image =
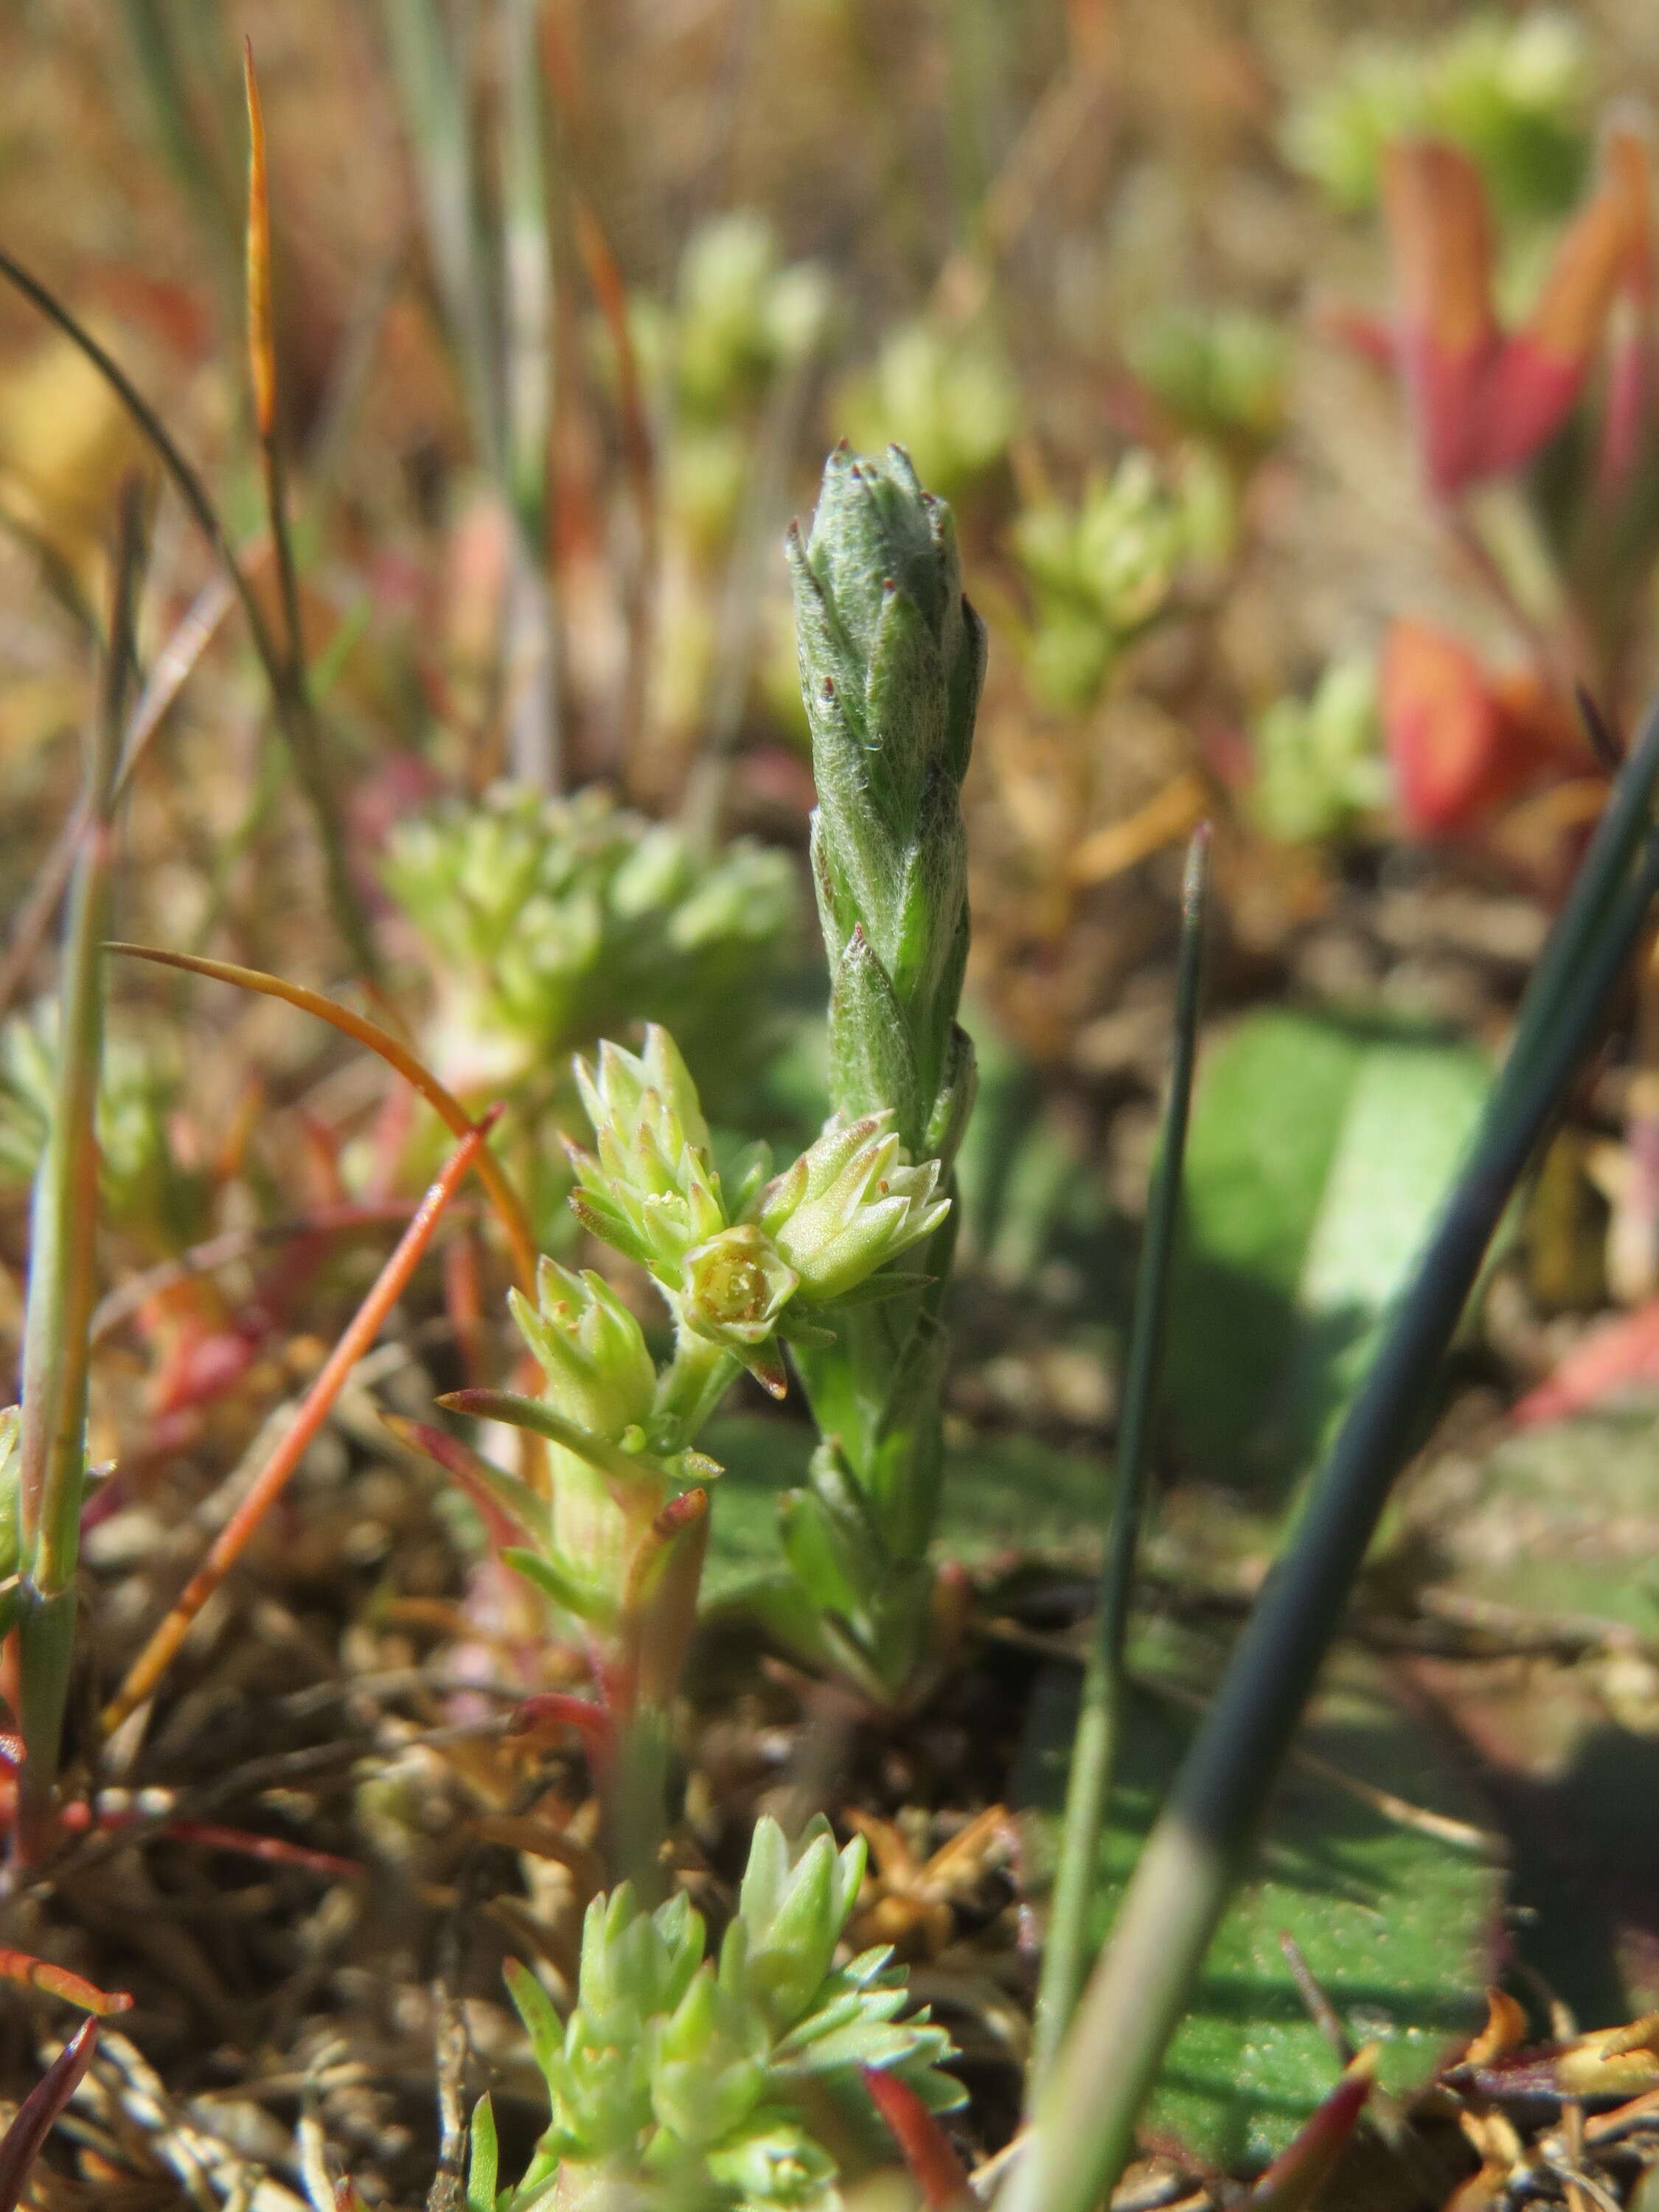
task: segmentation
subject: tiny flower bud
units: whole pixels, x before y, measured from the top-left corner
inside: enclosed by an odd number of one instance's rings
[[[760,1346],[774,1333],[781,1312],[798,1287],[799,1279],[762,1231],[751,1224],[723,1230],[689,1252],[685,1258],[681,1318],[696,1333],[734,1349]]]

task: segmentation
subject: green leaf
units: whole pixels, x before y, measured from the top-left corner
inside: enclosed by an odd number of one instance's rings
[[[1613,2025],[1659,2003],[1659,1954],[1654,1943],[1652,1903],[1659,1881],[1659,1848],[1651,1813],[1659,1794],[1659,1680],[1649,1656],[1659,1626],[1659,1487],[1654,1480],[1659,1425],[1650,1401],[1529,1429],[1507,1437],[1481,1460],[1447,1453],[1413,1482],[1405,1504],[1401,1549],[1420,1564],[1435,1613],[1459,1612],[1493,1651],[1529,1654],[1433,1664],[1429,1684],[1443,1717],[1466,1738],[1515,1850],[1517,1949],[1574,2009],[1583,2027]]]
[[[1192,2154],[1233,2173],[1259,2168],[1283,2148],[1335,2081],[1340,2064],[1298,1993],[1279,1942],[1288,1931],[1355,2042],[1380,2041],[1382,2086],[1398,2093],[1419,2086],[1482,2018],[1481,1991],[1492,1970],[1502,1883],[1500,1872],[1478,1853],[1389,1819],[1348,1791],[1293,1763],[1279,1789],[1252,1876],[1241,1889],[1211,1949],[1193,2007],[1176,2039],[1146,2119],[1146,2131],[1176,2137]],[[1111,1821],[1102,1844],[1096,1927],[1103,1936],[1192,1729],[1189,1713],[1169,1694],[1202,1694],[1217,1658],[1191,1633],[1161,1626],[1138,1639]],[[1302,1745],[1350,1775],[1451,1820],[1468,1820],[1470,1807],[1430,1735],[1388,1697],[1380,1671],[1357,1654],[1344,1654]],[[1034,1849],[1050,1855],[1056,1849],[1078,1678],[1054,1674],[1041,1685],[1019,1778]]]
[[[498,2142],[490,2096],[487,2093],[477,2101],[471,2122],[466,2189],[467,2212],[495,2212],[499,2161]]]
[[[1200,1076],[1187,1158],[1187,1218],[1176,1281],[1165,1394],[1180,1439],[1209,1475],[1274,1491],[1306,1469],[1366,1369],[1385,1310],[1401,1288],[1473,1130],[1489,1076],[1482,1056],[1429,1032],[1371,1020],[1274,1010],[1249,1016],[1207,1057]]]
[[[502,1560],[563,1609],[597,1626],[613,1626],[617,1610],[616,1599],[587,1578],[579,1575],[551,1558],[520,1547],[503,1548]]]
[[[1054,1449],[1026,1438],[970,1439],[947,1449],[937,1554],[974,1566],[1013,1559],[1046,1558],[1073,1569],[1098,1556],[1109,1491],[1109,1471],[1103,1462]],[[711,1519],[711,1538],[703,1583],[704,1605],[721,1604],[740,1595],[745,1586],[780,1565],[777,1509],[783,1492],[806,1486],[815,1437],[803,1425],[763,1416],[732,1415],[711,1422],[702,1440],[727,1469]]]

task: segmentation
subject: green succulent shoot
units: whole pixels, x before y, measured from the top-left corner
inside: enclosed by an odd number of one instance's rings
[[[916,471],[946,495],[957,497],[969,490],[1002,461],[1019,425],[1019,392],[1006,357],[993,341],[920,319],[896,327],[887,336],[872,367],[850,380],[840,395],[839,413],[854,442],[873,446],[892,439],[913,459]]]
[[[896,2073],[936,2112],[960,2104],[963,2092],[944,2069],[952,2054],[949,2039],[923,2009],[910,2010],[903,1975],[883,1948],[834,1963],[863,1877],[862,1839],[839,1851],[821,1817],[793,1849],[769,1817],[757,1826],[735,1914],[715,1958],[708,1956],[705,1924],[683,1893],[647,1914],[627,1884],[592,1901],[584,1921],[575,2008],[562,2024],[539,1982],[523,1967],[508,1967],[509,1979],[547,2085],[551,2118],[521,2185],[498,2198],[499,2212],[568,2212],[603,2204],[720,2212],[771,2207],[833,2212],[845,2143],[857,2136],[842,2121],[833,2153],[816,2132],[830,2099],[859,2096],[861,2069]],[[493,2155],[493,2119],[474,2128],[474,2170]]]
[[[835,1319],[832,1343],[798,1346],[797,1357],[823,1438],[811,1489],[785,1503],[787,1554],[846,1665],[874,1688],[890,1693],[912,1674],[926,1637],[928,1547],[942,1457],[939,1395],[946,1346],[939,1310],[951,1259],[950,1170],[973,1101],[975,1057],[957,1018],[970,929],[960,790],[969,761],[986,653],[984,628],[964,595],[951,510],[923,488],[906,453],[894,447],[882,459],[858,459],[842,447],[829,459],[810,532],[789,536],[802,695],[811,725],[817,805],[812,821],[811,858],[830,975],[830,1085],[841,1133],[799,1193],[781,1185],[795,1212],[770,1229],[792,1265],[825,1210],[862,1191],[862,1218],[894,1221],[919,1249],[915,1269],[890,1269]],[[833,1271],[853,1247],[825,1238],[817,1267]],[[902,1172],[910,1159],[939,1163],[936,1176]]]
[[[1310,699],[1288,695],[1274,702],[1257,718],[1252,734],[1256,773],[1249,793],[1250,811],[1268,835],[1289,842],[1320,842],[1349,835],[1389,803],[1390,781],[1383,749],[1375,660],[1362,653],[1339,659],[1325,667]]]
[[[176,1066],[150,1042],[118,1036],[106,1039],[96,1115],[101,1205],[109,1224],[161,1252],[171,1252],[206,1233],[210,1178],[179,1164],[168,1126],[184,1089]],[[44,1000],[9,1018],[0,1028],[0,1188],[28,1188],[34,1180],[55,1108],[58,1053],[57,1001]]]
[[[1522,220],[1556,217],[1574,204],[1592,156],[1590,57],[1583,29],[1569,9],[1540,9],[1516,16],[1492,9],[1464,18],[1434,41],[1364,36],[1354,40],[1340,73],[1292,111],[1285,133],[1289,157],[1345,210],[1364,211],[1378,202],[1382,148],[1393,138],[1426,135],[1448,139],[1477,160],[1504,212]]]
[[[675,1498],[717,1478],[721,1468],[696,1448],[697,1435],[742,1368],[776,1393],[786,1389],[781,1343],[829,1343],[835,1317],[860,1298],[904,1297],[927,1279],[888,1268],[889,1261],[933,1238],[949,1213],[938,1160],[914,1164],[882,1112],[848,1126],[833,1118],[808,1151],[769,1181],[765,1147],[755,1146],[722,1177],[696,1089],[670,1033],[651,1025],[639,1054],[607,1042],[575,1077],[595,1133],[592,1150],[569,1147],[576,1184],[570,1204],[586,1229],[648,1273],[668,1309],[674,1331],[673,1357],[659,1367],[635,1311],[601,1276],[542,1261],[535,1302],[510,1292],[511,1313],[544,1378],[537,1396],[465,1390],[444,1402],[527,1429],[550,1446],[544,1492],[468,1452],[450,1448],[447,1462],[525,1538],[504,1556],[562,1607],[606,1638],[625,1634],[665,1543],[663,1514]]]
[[[1125,456],[1111,476],[1092,478],[1076,508],[1049,503],[1029,508],[1015,523],[1015,546],[1030,587],[1033,613],[1025,646],[1031,685],[1044,702],[1065,713],[1084,711],[1095,703],[1124,652],[1166,614],[1190,547],[1192,521],[1179,499],[1163,485],[1151,455],[1135,450]]]
[[[817,262],[786,262],[771,225],[750,210],[726,212],[697,226],[685,244],[672,303],[636,298],[630,311],[634,340],[664,428],[663,502],[672,539],[698,559],[706,560],[730,541],[754,463],[757,425],[769,394],[808,362],[824,340],[834,314],[834,292],[827,272]]]
[[[383,880],[428,955],[435,1000],[424,1042],[433,1065],[461,1095],[496,1094],[562,1066],[571,1052],[635,1019],[672,1017],[693,1060],[738,1082],[761,1054],[767,988],[795,923],[796,885],[787,855],[740,839],[712,857],[696,853],[674,825],[652,823],[593,787],[562,800],[503,783],[476,802],[450,803],[398,826],[382,864]]]
[[[936,1159],[913,1166],[884,1112],[848,1127],[836,1121],[780,1177],[764,1182],[764,1152],[752,1150],[729,1196],[714,1162],[709,1131],[690,1077],[669,1032],[652,1025],[640,1056],[606,1042],[593,1069],[579,1063],[578,1079],[597,1138],[594,1152],[571,1148],[577,1183],[572,1206],[588,1230],[649,1270],[669,1304],[680,1335],[720,1349],[749,1369],[775,1395],[786,1387],[778,1339],[821,1337],[811,1310],[854,1296],[888,1261],[932,1235],[948,1211]]]

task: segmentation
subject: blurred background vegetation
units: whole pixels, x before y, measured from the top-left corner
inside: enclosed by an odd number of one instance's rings
[[[1173,1328],[1170,1573],[1209,1575],[1234,1601],[1374,1343],[1622,745],[1659,677],[1651,115],[1659,111],[1659,16],[1638,0],[1555,9],[1346,0],[12,0],[0,13],[0,242],[117,356],[213,489],[264,605],[278,609],[242,327],[246,144],[240,42],[258,60],[270,155],[281,434],[328,801],[379,950],[383,1002],[471,1106],[509,1095],[505,1143],[540,1241],[566,1255],[571,1051],[641,1018],[672,1022],[714,1119],[798,1142],[823,1115],[822,968],[811,941],[805,818],[813,802],[782,532],[811,501],[825,450],[908,448],[924,483],[952,501],[968,585],[990,631],[990,673],[966,793],[982,1104],[963,1152],[952,1432],[960,1462],[947,1543],[975,1564],[1033,1547],[1064,1556],[1095,1491],[1045,1447],[1099,1451],[1165,1056],[1182,847],[1216,823],[1208,1034]],[[1524,1902],[1559,1895],[1565,1867],[1589,1921],[1544,1919],[1539,1948],[1589,2015],[1622,2016],[1659,1978],[1651,1843],[1632,1846],[1656,1715],[1650,1397],[1634,1427],[1499,1443],[1508,1407],[1576,1413],[1650,1383],[1659,1339],[1659,981],[1647,963],[1496,1265],[1455,1375],[1450,1442],[1410,1490],[1389,1540],[1399,1586],[1441,1591],[1443,1621],[1534,1604],[1553,1620],[1611,1619],[1630,1642],[1576,1645],[1547,1717],[1534,1686],[1433,1677],[1473,1747],[1505,1777]],[[368,1265],[314,1222],[359,1226],[420,1187],[439,1134],[339,1041],[265,1000],[118,969],[104,1079],[105,1275],[94,1455],[123,1474],[88,1552],[107,1651],[130,1649],[221,1472],[319,1356]],[[47,1116],[54,1047],[46,1000],[111,519],[124,473],[149,460],[128,418],[68,339],[0,289],[0,1328],[21,1323],[27,1193]],[[131,780],[118,934],[350,993],[365,979],[331,916],[313,820],[215,564],[173,499],[157,497],[138,652],[158,701]],[[477,1539],[356,1435],[270,1578],[359,1663],[425,1650]],[[487,1367],[501,1287],[471,1231],[411,1325],[441,1382]],[[773,1543],[744,1499],[744,1449],[788,1461],[803,1432],[738,1423],[709,1584],[718,1591]]]

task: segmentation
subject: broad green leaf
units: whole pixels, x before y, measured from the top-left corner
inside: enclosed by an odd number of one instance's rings
[[[1018,1437],[972,1438],[948,1445],[936,1555],[975,1567],[1003,1561],[1045,1560],[1089,1573],[1099,1561],[1109,1495],[1110,1470],[1105,1462]],[[761,1416],[733,1415],[711,1423],[701,1443],[726,1469],[714,1500],[703,1590],[705,1605],[729,1602],[761,1575],[776,1571],[781,1560],[776,1516],[779,1493],[805,1483],[815,1436],[801,1424]]]
[[[1582,1622],[1623,1625],[1651,1638],[1659,1632],[1659,1430],[1650,1401],[1516,1431],[1476,1463],[1460,1455],[1443,1458],[1412,1487],[1406,1504],[1406,1528],[1423,1547],[1431,1581],[1548,1620],[1576,1615]]]
[[[1206,1473],[1236,1483],[1276,1490],[1306,1468],[1366,1368],[1385,1310],[1401,1287],[1470,1136],[1487,1084],[1487,1066],[1476,1052],[1420,1030],[1274,1009],[1247,1017],[1208,1056],[1200,1071],[1187,1159],[1187,1218],[1176,1280],[1165,1398],[1176,1432]]]
[[[1479,2024],[1493,1963],[1502,1875],[1478,1852],[1398,1823],[1336,1784],[1292,1766],[1280,1785],[1254,1868],[1212,1947],[1191,2011],[1174,2043],[1146,2118],[1148,2133],[1174,2137],[1194,2155],[1235,2173],[1262,2166],[1285,2146],[1334,2082],[1340,2066],[1297,1990],[1279,1940],[1288,1931],[1355,2042],[1380,2041],[1382,2086],[1400,2093],[1418,2087]],[[1165,1693],[1133,1690],[1109,1831],[1102,1844],[1097,1928],[1103,1936],[1192,1729],[1190,1713],[1168,1693],[1198,1693],[1213,1672],[1213,1656],[1189,1633],[1162,1626],[1139,1638],[1132,1658],[1139,1682],[1163,1683]],[[1356,1655],[1344,1654],[1302,1744],[1346,1773],[1451,1820],[1470,1820],[1471,1806],[1427,1734],[1389,1698],[1379,1672]],[[1033,1846],[1052,1857],[1075,1717],[1076,1677],[1054,1674],[1041,1686],[1022,1769],[1023,1793]]]

